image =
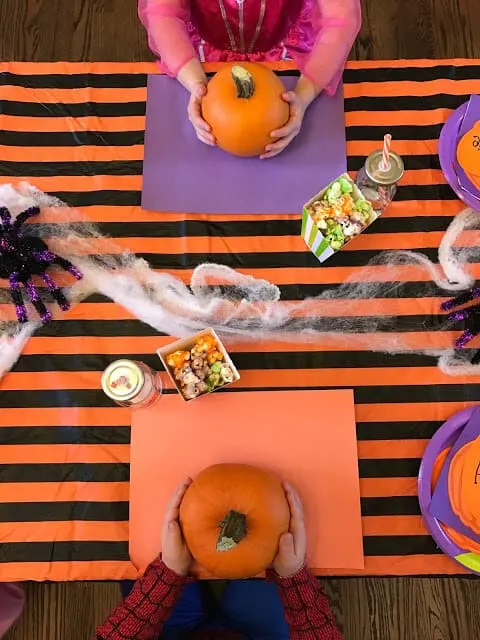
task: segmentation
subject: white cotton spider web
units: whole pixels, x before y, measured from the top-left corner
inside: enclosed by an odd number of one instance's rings
[[[8,207],[13,218],[25,209],[37,205],[42,213],[27,226],[28,232],[42,237],[53,251],[75,264],[85,274],[82,281],[72,284],[73,279],[59,271],[53,275],[73,305],[96,291],[128,309],[134,316],[162,333],[178,337],[187,336],[208,326],[214,328],[226,342],[275,340],[288,343],[313,342],[318,350],[331,346],[353,350],[358,348],[387,353],[419,353],[437,357],[440,368],[451,375],[480,373],[480,366],[469,364],[468,351],[456,352],[451,346],[439,348],[428,337],[450,328],[445,315],[439,315],[439,302],[428,308],[427,325],[416,329],[425,331],[426,343],[419,347],[408,331],[398,332],[398,318],[389,311],[387,300],[399,298],[412,277],[423,284],[424,299],[449,295],[470,288],[475,282],[469,271],[469,263],[480,261],[478,230],[480,216],[468,209],[455,218],[444,235],[439,250],[439,265],[421,253],[409,251],[383,251],[341,285],[331,287],[317,296],[300,301],[282,301],[277,285],[218,264],[201,264],[194,270],[189,287],[181,280],[167,273],[153,271],[147,263],[102,234],[83,214],[23,182],[15,187],[8,185],[0,186],[0,205]],[[40,325],[32,308],[28,305],[30,321],[24,326],[15,321],[13,306],[8,304],[8,289],[4,288],[0,295],[0,346],[0,376],[12,367],[28,339]],[[368,301],[368,312],[356,313],[358,301]],[[52,302],[48,292],[43,288],[41,297],[48,303]],[[60,318],[63,313],[50,303],[55,318]]]

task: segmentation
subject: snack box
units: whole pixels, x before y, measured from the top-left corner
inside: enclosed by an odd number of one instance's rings
[[[165,369],[177,390],[184,401],[188,402],[196,398],[208,395],[218,389],[224,389],[240,379],[240,375],[223,344],[213,329],[207,328],[194,335],[171,343],[157,350],[157,353]],[[168,366],[167,358],[178,351],[190,351],[196,344],[200,340],[205,337],[214,339],[216,343],[216,348],[223,356],[223,363],[231,369],[232,375],[232,380],[219,386],[217,386],[210,390],[205,391],[194,397],[188,398],[184,395],[180,381],[176,379],[172,367]]]
[[[352,180],[349,175],[345,173],[332,182],[304,205],[302,221],[301,234],[306,244],[319,261],[323,262],[342,248],[374,222],[378,216],[360,190]],[[328,195],[331,199],[331,208],[338,207],[339,216],[334,219],[338,222],[333,222],[334,218],[332,216],[331,228],[322,230],[312,216],[321,215],[322,202]],[[345,198],[348,194],[354,203],[354,210],[349,214],[343,214],[340,208],[341,198],[346,202]],[[340,192],[336,201],[334,198],[336,191],[343,188],[344,191]],[[318,207],[317,212],[313,211],[316,203]],[[337,237],[331,236],[337,231]],[[357,204],[361,210],[357,211]],[[327,219],[323,223],[327,225]],[[341,237],[343,233],[343,244]],[[330,234],[326,233],[330,230]]]

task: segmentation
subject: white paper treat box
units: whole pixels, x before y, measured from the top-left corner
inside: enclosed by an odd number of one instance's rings
[[[176,351],[181,350],[189,350],[195,343],[198,339],[208,335],[213,337],[216,341],[218,350],[221,351],[224,357],[224,362],[231,368],[233,375],[233,381],[223,385],[219,388],[223,389],[240,380],[240,375],[225,347],[214,330],[211,328],[207,328],[192,336],[172,342],[157,350],[157,353],[167,373],[178,392],[180,396],[184,401],[189,402],[193,399],[186,399],[182,393],[178,382],[173,375],[171,370],[167,363],[167,357]],[[218,389],[216,388],[211,391],[203,393],[196,397],[200,398],[206,396],[214,392]]]
[[[368,202],[362,193],[351,179],[349,175],[345,173],[333,181],[312,198],[304,205],[302,219],[301,234],[305,242],[317,259],[322,263],[339,250],[331,247],[328,241],[311,216],[308,209],[313,203],[323,198],[328,189],[336,182],[342,179],[351,184],[352,188],[351,194],[356,203],[360,200]],[[376,212],[372,209],[370,220],[361,231],[362,232],[376,220],[378,216]],[[342,248],[354,239],[357,236],[354,236],[346,241]]]

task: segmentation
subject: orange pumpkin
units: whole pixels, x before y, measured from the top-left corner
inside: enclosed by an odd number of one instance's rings
[[[462,447],[455,455],[451,461],[448,478],[448,493],[452,509],[464,525],[472,529],[476,534],[480,534],[480,438],[476,438]]]
[[[267,145],[272,142],[271,132],[283,126],[289,118],[289,105],[281,97],[285,90],[283,83],[273,71],[263,65],[255,63],[243,63],[225,66],[209,81],[207,93],[202,102],[203,117],[210,125],[219,147],[234,155],[247,157],[261,155]]]
[[[180,510],[180,520],[185,540],[195,560],[214,576],[224,579],[235,579],[251,577],[261,573],[273,560],[277,551],[280,536],[289,530],[290,511],[281,482],[273,473],[256,467],[240,464],[218,464],[205,469],[196,477],[184,496]]]

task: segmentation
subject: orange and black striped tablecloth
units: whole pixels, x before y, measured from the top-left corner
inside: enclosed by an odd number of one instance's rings
[[[192,268],[205,260],[223,263],[279,284],[284,299],[299,299],[316,294],[355,273],[380,250],[392,248],[421,249],[433,258],[447,224],[462,208],[442,176],[437,155],[437,140],[444,120],[473,93],[480,93],[480,61],[453,60],[351,63],[345,73],[345,100],[349,170],[355,172],[388,130],[393,134],[396,150],[405,158],[406,172],[395,202],[370,230],[321,267],[299,237],[300,216],[236,216],[153,213],[140,209],[147,74],[156,70],[153,64],[0,63],[0,181],[9,182],[23,179],[81,209],[107,233],[149,261],[152,266],[189,279]],[[112,405],[99,388],[101,371],[117,356],[139,359],[157,367],[155,349],[169,340],[97,294],[40,330],[29,342],[23,356],[0,385],[0,580],[118,579],[136,575],[128,557],[129,411]],[[422,524],[416,493],[416,477],[425,444],[442,422],[456,411],[480,400],[480,387],[476,378],[451,378],[438,371],[434,357],[406,354],[393,356],[361,350],[317,349],[314,345],[252,344],[234,349],[234,359],[242,374],[242,388],[354,388],[355,393],[366,574],[444,574],[460,572],[458,567],[440,553]],[[407,276],[401,297],[385,300],[385,312],[398,316],[395,331],[408,334],[412,344],[449,345],[454,337],[450,332],[429,333],[429,319],[438,312],[439,299],[425,296],[426,282]],[[349,315],[348,307],[334,302],[328,312],[333,316]],[[355,304],[356,313],[369,313],[368,299]]]

